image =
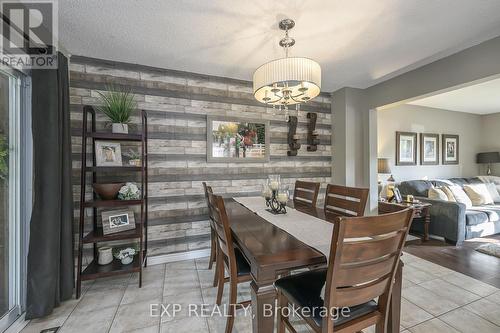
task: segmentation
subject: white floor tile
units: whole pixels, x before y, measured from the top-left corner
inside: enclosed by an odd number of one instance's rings
[[[473,333],[496,333],[500,332],[500,328],[492,323],[463,308],[459,308],[443,315],[439,317],[440,319],[461,332],[468,333],[468,332]]]

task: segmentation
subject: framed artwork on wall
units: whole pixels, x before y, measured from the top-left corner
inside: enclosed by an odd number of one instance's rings
[[[439,165],[439,134],[420,133],[420,165]]]
[[[207,162],[265,162],[269,161],[270,155],[270,136],[269,132],[270,122],[267,120],[257,120],[244,118],[226,117],[225,116],[219,117],[207,116]]]
[[[448,165],[459,164],[459,136],[457,135],[442,134],[442,145],[443,145],[442,149],[443,153],[442,162],[444,165]]]
[[[417,133],[411,132],[396,132],[396,165],[402,166],[417,165]]]
[[[122,166],[122,158],[121,147],[120,143],[115,142],[103,141],[95,141],[96,166]]]

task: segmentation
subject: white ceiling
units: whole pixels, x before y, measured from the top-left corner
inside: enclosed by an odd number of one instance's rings
[[[441,109],[478,114],[488,114],[500,112],[500,79],[493,80],[443,93],[410,102],[409,104],[417,105]]]
[[[255,69],[264,62],[284,56],[282,50],[277,44],[283,33],[277,28],[277,22],[286,16],[296,20],[296,26],[290,33],[297,41],[290,55],[309,57],[319,62],[323,70],[322,91],[332,91],[345,86],[365,88],[383,80],[494,37],[500,35],[500,0],[279,0],[142,0],[59,0],[59,36],[62,46],[73,54],[194,72],[250,80]]]

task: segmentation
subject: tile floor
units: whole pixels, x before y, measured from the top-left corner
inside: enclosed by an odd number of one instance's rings
[[[138,289],[136,276],[132,275],[97,280],[84,284],[84,293],[80,300],[71,300],[66,302],[48,317],[31,321],[22,332],[27,333],[38,333],[44,329],[61,326],[59,332],[65,333],[138,332],[173,333],[194,332],[208,332],[213,333],[224,332],[225,318],[217,316],[209,318],[189,317],[186,309],[182,310],[174,317],[150,316],[150,304],[214,304],[216,289],[211,287],[213,272],[207,269],[208,258],[203,258],[148,267],[145,271],[143,289]],[[407,333],[459,332],[466,333],[500,333],[500,290],[494,287],[443,267],[405,253],[403,258],[405,262],[401,322],[401,331]],[[251,315],[239,310],[237,314],[233,333],[251,333]],[[250,299],[249,285],[239,286],[238,300]],[[297,326],[299,332],[308,332],[307,327],[299,322]],[[227,289],[223,301],[227,305]],[[364,332],[375,332],[372,327]]]

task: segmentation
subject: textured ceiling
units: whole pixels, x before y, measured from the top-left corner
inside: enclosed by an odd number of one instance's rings
[[[500,112],[500,79],[497,79],[462,88],[421,99],[408,103],[409,104],[424,106],[455,111],[465,112],[479,114],[488,114]]]
[[[60,0],[59,5],[59,36],[62,46],[73,54],[194,72],[250,80],[256,67],[267,61],[284,56],[282,50],[277,44],[282,35],[276,24],[281,18],[290,17],[296,21],[296,26],[290,33],[297,41],[290,55],[309,57],[319,62],[323,69],[322,91],[333,91],[344,86],[365,88],[385,79],[494,37],[500,35],[500,0],[282,0],[278,1],[264,0],[105,0]]]

